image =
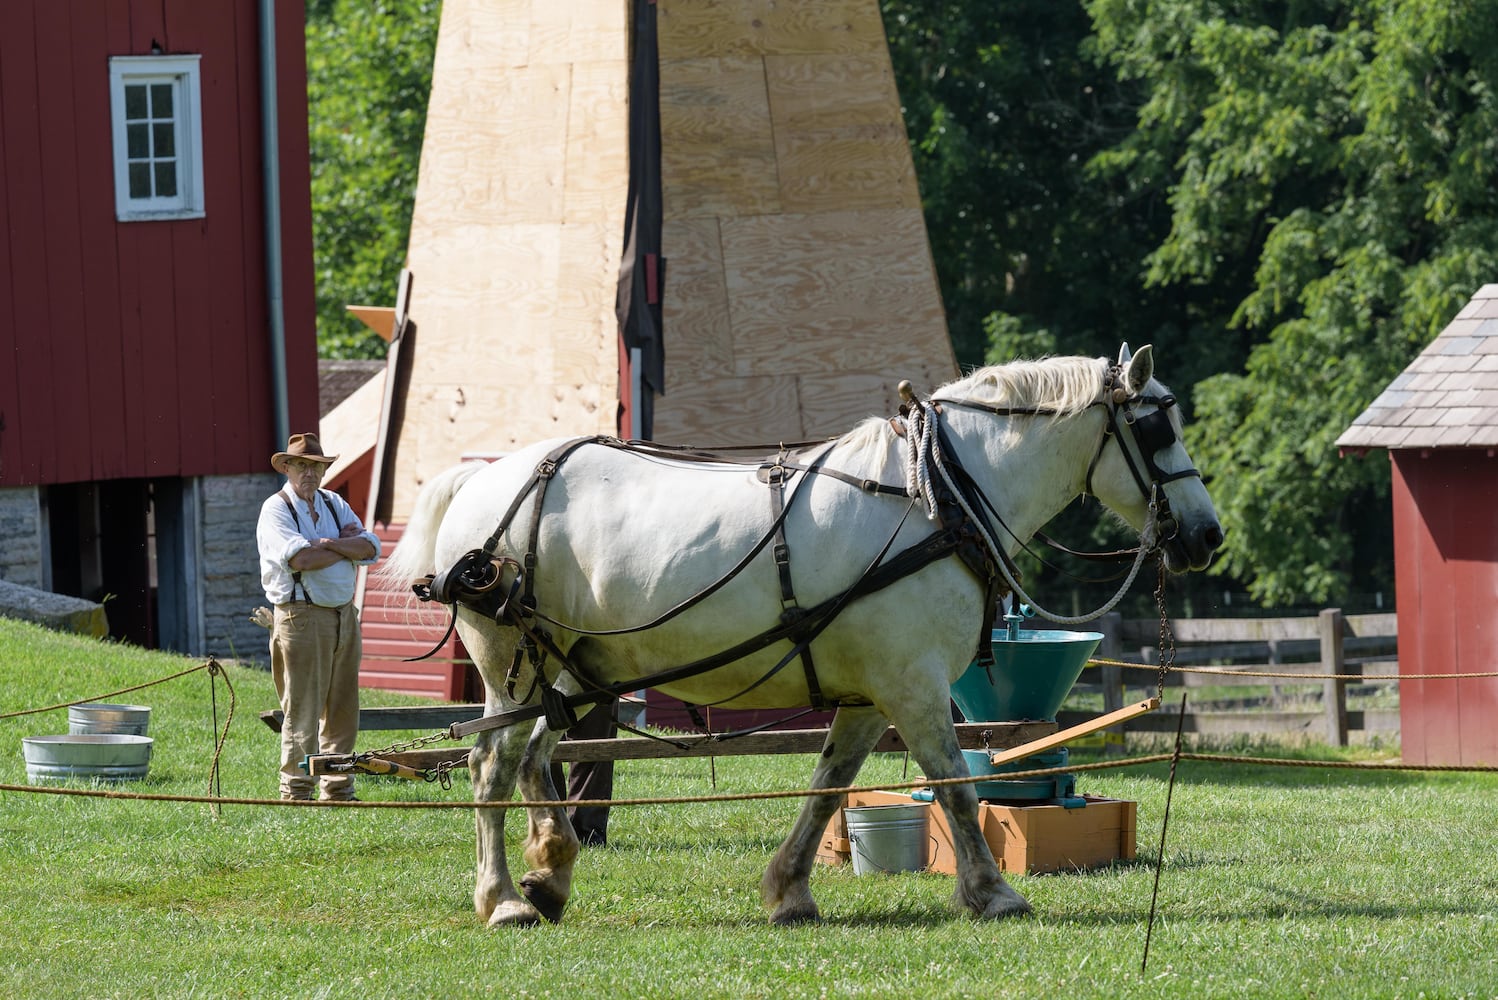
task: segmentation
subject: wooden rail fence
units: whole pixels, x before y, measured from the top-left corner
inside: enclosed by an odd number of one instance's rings
[[[1397,683],[1397,617],[1393,613],[1346,615],[1333,607],[1314,616],[1277,618],[1187,619],[1173,621],[1175,668],[1167,676],[1162,710],[1112,730],[1109,748],[1121,748],[1121,732],[1176,732],[1180,697],[1170,698],[1171,690],[1188,692],[1184,732],[1212,735],[1300,735],[1318,738],[1334,745],[1347,745],[1350,732],[1397,734],[1399,726],[1398,709],[1348,710],[1348,688],[1364,694]],[[1139,666],[1096,665],[1085,671],[1076,691],[1102,691],[1105,711],[1127,703],[1129,689],[1156,690],[1160,657],[1158,619],[1124,619],[1113,613],[1098,621],[1104,637],[1096,655],[1098,659],[1134,662]],[[1224,697],[1221,689],[1267,687],[1270,693],[1249,698]],[[1063,709],[1057,718],[1062,727],[1087,714]],[[1233,673],[1210,673],[1209,667]]]

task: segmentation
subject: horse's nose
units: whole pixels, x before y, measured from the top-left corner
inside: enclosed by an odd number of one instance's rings
[[[1221,546],[1224,540],[1224,532],[1220,524],[1213,523],[1203,534],[1203,542],[1208,550],[1215,550]]]

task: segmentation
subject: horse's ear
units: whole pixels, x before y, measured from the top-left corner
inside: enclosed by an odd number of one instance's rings
[[[1129,365],[1132,355],[1128,342],[1122,342],[1119,353],[1117,363],[1120,368],[1125,368]]]
[[[1125,385],[1131,395],[1141,394],[1153,376],[1154,367],[1152,351],[1152,345],[1144,345],[1127,360],[1127,366],[1125,378]]]

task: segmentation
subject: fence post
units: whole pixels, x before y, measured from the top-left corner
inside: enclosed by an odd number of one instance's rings
[[[1105,714],[1123,708],[1124,690],[1121,667],[1107,663],[1100,668],[1100,674]],[[1103,635],[1098,652],[1104,659],[1119,660],[1121,651],[1121,613],[1114,611],[1099,618],[1099,629]],[[1125,731],[1123,723],[1103,730],[1104,756],[1119,756],[1125,753]]]
[[[1320,663],[1323,673],[1339,676],[1324,681],[1324,701],[1328,742],[1335,746],[1346,746],[1348,742],[1348,723],[1345,681],[1341,679],[1345,662],[1343,638],[1344,620],[1341,609],[1329,608],[1319,612]]]

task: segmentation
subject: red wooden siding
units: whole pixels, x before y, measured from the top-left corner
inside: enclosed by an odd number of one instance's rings
[[[0,37],[0,359],[0,486],[264,471],[275,440],[265,275],[257,0],[8,0]],[[108,65],[110,56],[151,54],[154,44],[165,54],[198,53],[201,73],[205,216],[199,219],[120,223],[115,220]],[[292,431],[317,427],[317,397],[303,6],[293,0],[276,3],[286,350]]]
[[[1399,658],[1401,674],[1480,673],[1498,671],[1498,621],[1493,610],[1498,604],[1498,519],[1493,515],[1492,498],[1498,494],[1498,460],[1477,449],[1446,449],[1428,452],[1394,451],[1391,455],[1396,546],[1396,585],[1400,610]],[[1498,764],[1498,678],[1467,678],[1404,681],[1401,685],[1401,752],[1411,764]]]

